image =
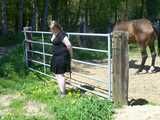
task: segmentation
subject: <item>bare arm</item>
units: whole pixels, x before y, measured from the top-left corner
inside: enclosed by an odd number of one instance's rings
[[[64,36],[63,42],[67,48],[72,58],[73,55],[72,46],[67,36],[65,38]]]
[[[56,36],[54,35],[56,34],[53,34],[51,40],[51,42],[53,42]]]

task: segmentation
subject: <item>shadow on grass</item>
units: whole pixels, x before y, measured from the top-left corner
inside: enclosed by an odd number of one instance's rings
[[[67,93],[72,92],[70,93],[75,93],[80,92],[80,94],[84,94],[88,91],[84,90],[85,89],[87,89],[93,91],[95,90],[95,87],[88,85],[81,85],[81,87],[85,88],[83,89],[81,89],[77,87],[75,89],[74,87],[70,88],[67,89]]]

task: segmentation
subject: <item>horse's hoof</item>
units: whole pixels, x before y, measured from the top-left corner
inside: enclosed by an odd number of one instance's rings
[[[138,70],[135,74],[135,75],[144,74],[148,72],[145,70],[141,70],[143,71]]]
[[[145,70],[141,70],[143,71],[140,73],[145,74],[149,71]]]
[[[152,65],[148,71],[150,73],[154,73],[155,71],[155,67],[153,66]]]

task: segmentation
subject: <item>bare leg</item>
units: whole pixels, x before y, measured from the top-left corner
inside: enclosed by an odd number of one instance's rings
[[[151,64],[151,66],[149,70],[150,73],[154,72],[155,68],[155,64],[156,56],[156,52],[154,42],[153,44],[149,46],[151,54],[152,59]]]
[[[65,94],[65,79],[63,74],[57,74],[55,75],[60,89],[61,93],[61,94]]]
[[[136,73],[142,72],[142,71],[144,68],[144,66],[148,56],[147,54],[146,47],[142,48],[141,49],[141,53],[142,59],[141,64],[137,72]]]

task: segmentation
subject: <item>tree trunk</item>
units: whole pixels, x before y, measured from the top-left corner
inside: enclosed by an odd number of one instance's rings
[[[7,22],[7,0],[1,0],[2,10],[2,21],[1,19],[2,25],[2,34],[7,34],[8,33]]]
[[[47,24],[48,10],[49,0],[45,0],[44,14],[44,16],[42,18],[42,30],[47,30]]]
[[[53,0],[51,1],[52,7],[52,11],[53,15],[52,13],[52,19],[56,20],[57,22],[58,20],[58,13],[59,1],[57,0]]]
[[[87,2],[88,3],[87,1],[83,1],[83,2],[80,0],[80,8],[82,9],[80,19],[80,33],[87,33],[88,31],[87,26],[88,28],[88,11],[87,4],[88,6]],[[83,47],[87,47],[87,36],[80,36],[80,46]],[[85,5],[84,9],[83,6],[83,5]]]
[[[32,7],[33,11],[32,9],[32,15],[31,22],[32,30],[34,30],[35,32],[36,28],[36,22],[37,24],[36,19],[38,17],[38,13],[37,0],[33,0]]]
[[[126,0],[125,3],[125,13],[124,20],[128,20],[128,0]]]
[[[115,24],[118,20],[118,16],[117,7],[115,7],[114,12],[114,22]]]
[[[87,32],[86,29],[86,25],[85,18],[83,17],[81,17],[80,22],[80,33],[86,33]],[[87,47],[86,38],[88,37],[84,36],[80,36],[80,46],[83,47]]]
[[[18,31],[20,32],[22,30],[23,24],[23,18],[24,8],[23,10],[24,6],[24,0],[19,0],[19,20]]]
[[[71,26],[75,27],[72,29],[76,29],[77,25],[78,21],[79,23],[80,13],[80,4],[81,0],[79,2],[78,8],[78,12],[77,10],[75,19],[72,19],[71,15],[70,18],[68,19],[70,19],[69,23],[73,25]]]
[[[153,1],[149,0],[146,0],[146,4],[147,18],[148,18],[152,21],[154,21],[154,18],[155,20],[158,15],[159,7],[158,0],[151,0]]]
[[[89,11],[88,7],[89,3],[88,5],[88,0],[86,0],[85,9],[85,21],[86,25],[85,30],[86,28],[85,32],[88,32],[88,28],[89,20]]]
[[[68,12],[69,14],[69,9],[68,8],[70,0],[69,2],[69,0],[65,0],[64,3],[65,6],[64,11],[64,16],[63,21],[64,19],[64,25],[66,26],[64,26],[66,30],[68,30],[70,26],[69,23],[69,16]]]
[[[20,10],[18,9],[16,12],[15,17],[14,15],[14,17],[15,21],[14,19],[14,31],[17,32],[19,31],[19,14],[16,14],[20,12],[17,12],[18,11]],[[18,8],[19,8],[19,1],[18,0],[15,4],[15,8],[13,9]],[[23,23],[23,22],[22,21],[22,23]]]
[[[145,0],[141,0],[141,17],[144,17],[144,13],[145,5]]]

